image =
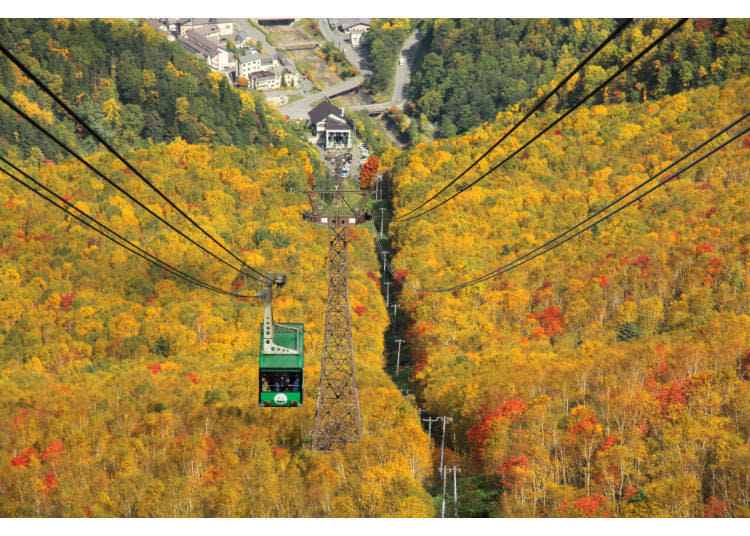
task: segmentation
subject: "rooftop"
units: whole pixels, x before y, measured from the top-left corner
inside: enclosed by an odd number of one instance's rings
[[[316,124],[331,115],[337,116],[342,121],[344,115],[343,108],[339,108],[333,105],[329,101],[325,100],[308,112],[308,115],[312,124]]]
[[[370,26],[371,22],[371,18],[345,18],[337,20],[337,24],[344,29],[350,28],[359,24],[364,24],[362,25]]]
[[[325,125],[326,130],[349,130],[350,128],[348,122],[340,118],[333,115],[330,115],[326,118]]]
[[[185,35],[178,37],[179,42],[185,46],[207,57],[212,56],[218,51],[218,43],[216,40],[208,38],[193,30],[189,30]]]
[[[260,53],[256,50],[253,49],[252,51],[247,53],[243,55],[239,58],[240,63],[247,63],[252,61],[256,61],[261,58],[261,57]]]

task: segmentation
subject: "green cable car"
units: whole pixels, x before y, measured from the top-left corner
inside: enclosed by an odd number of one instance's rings
[[[302,405],[304,376],[304,346],[303,342],[304,326],[299,323],[277,323],[273,322],[272,303],[272,286],[269,282],[262,294],[264,301],[264,320],[261,326],[260,341],[259,376],[259,405],[266,407],[293,407]],[[277,286],[283,286],[287,280],[283,274],[269,274]]]

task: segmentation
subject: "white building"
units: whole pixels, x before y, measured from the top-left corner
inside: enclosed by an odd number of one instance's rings
[[[253,49],[252,51],[244,55],[238,59],[238,65],[237,69],[238,77],[243,77],[249,80],[251,74],[262,70],[261,54],[256,50]]]
[[[237,68],[237,63],[233,54],[220,46],[217,38],[210,38],[205,36],[202,32],[191,30],[177,38],[177,41],[189,52],[205,60],[214,71],[223,72],[233,79]]]
[[[237,76],[248,79],[250,88],[261,90],[278,89],[284,86],[296,88],[299,84],[299,75],[290,59],[281,54],[261,54],[255,49],[237,60]],[[258,76],[252,76],[259,73],[264,73]],[[273,80],[269,79],[272,74]]]
[[[355,18],[351,19],[339,19],[338,22],[339,29],[349,36],[352,46],[357,47],[359,46],[363,35],[369,30],[371,19],[369,18]]]
[[[318,143],[322,143],[326,149],[352,148],[352,141],[351,128],[344,117],[344,109],[333,106],[329,101],[325,100],[308,113],[312,132],[318,136]]]

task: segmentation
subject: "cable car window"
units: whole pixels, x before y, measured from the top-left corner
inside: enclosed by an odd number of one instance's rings
[[[261,374],[260,380],[261,386],[261,392],[269,393],[278,392],[299,392],[301,383],[301,372],[297,371],[291,371],[287,372],[268,372]]]

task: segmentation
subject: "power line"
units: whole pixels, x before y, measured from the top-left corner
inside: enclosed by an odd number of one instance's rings
[[[658,172],[640,183],[608,204],[575,225],[560,233],[548,241],[506,265],[503,268],[519,262],[539,250],[545,247],[589,221],[608,209],[628,196],[654,180],[664,173],[707,145],[750,116],[750,112],[748,112],[686,153]]]
[[[0,160],[30,181],[37,187],[42,189],[65,205],[61,206],[52,199],[5,169],[0,167],[1,171],[12,179],[47,201],[57,208],[86,226],[112,241],[117,245],[158,267],[167,270],[175,276],[193,284],[214,292],[238,298],[257,298],[257,296],[243,295],[221,289],[198,279],[172,266],[151,253],[138,246],[109,227],[65,199],[1,156]],[[67,210],[65,206],[71,207],[83,215],[85,219]],[[112,235],[107,234],[87,221],[87,219],[104,229]]]
[[[181,215],[185,218],[218,246],[249,270],[257,274],[264,280],[271,281],[265,274],[248,265],[219,241],[179,207],[126,159],[83,119],[64,102],[19,59],[0,42],[0,51],[30,78],[49,96],[113,154],[131,171],[141,180],[145,183]]]
[[[641,199],[656,189],[669,182],[698,163],[749,131],[750,129],[746,129],[692,163],[677,172],[673,175],[614,211],[567,238],[561,242],[557,243],[521,262],[517,260],[507,264],[484,275],[460,284],[451,287],[438,289],[424,289],[413,287],[394,274],[392,266],[388,262],[388,270],[396,279],[409,288],[418,292],[437,293],[459,290],[486,281],[518,267],[551,250],[561,245],[612,216],[633,203]],[[376,238],[377,246],[381,247],[379,243]],[[663,171],[654,176],[660,175]]]
[[[405,214],[392,220],[397,221],[405,218],[420,209],[440,195],[472,169],[481,161],[485,158],[510,135],[553,96],[576,74],[595,56],[608,44],[620,34],[624,29],[633,19],[625,19],[600,45],[599,45],[546,95],[534,105],[528,113],[511,128],[503,134],[503,136],[488,149],[457,176],[448,183],[440,190],[424,201],[418,206],[410,210]]]
[[[254,275],[251,275],[237,268],[207,249],[160,216],[113,181],[70,147],[41,125],[8,99],[0,93],[0,101],[20,115],[91,170],[112,186],[122,193],[132,201],[184,238],[186,239],[203,251],[239,273],[254,280],[265,282],[267,279],[260,279]]]
[[[435,205],[417,214],[406,217],[395,218],[393,221],[398,223],[420,217],[442,206],[470,188],[492,173],[505,163],[530,145],[549,130],[582,105],[595,94],[602,89],[623,72],[635,63],[642,57],[684,24],[688,20],[684,18],[680,20],[619,69],[602,83],[580,100],[570,109],[564,113],[538,133],[532,138],[496,165],[466,186],[461,188],[454,194]]]
[[[743,120],[747,118],[750,114],[746,114],[684,155],[674,162],[614,201],[593,215],[580,222],[546,243],[521,257],[497,269],[491,271],[481,276],[457,285],[445,288],[435,289],[422,289],[411,286],[403,279],[396,276],[390,262],[386,263],[388,270],[394,278],[412,290],[419,292],[438,293],[458,290],[484,282],[516,268],[556,248],[621,211],[652,192],[670,182],[683,173],[746,133],[750,131],[750,127],[744,130],[684,167],[659,183],[608,214],[563,240],[552,245],[549,244],[575,229],[645,185],[658,177],[681,161],[690,156]],[[376,236],[376,242],[378,249],[383,248]],[[540,252],[546,245],[550,246]]]

